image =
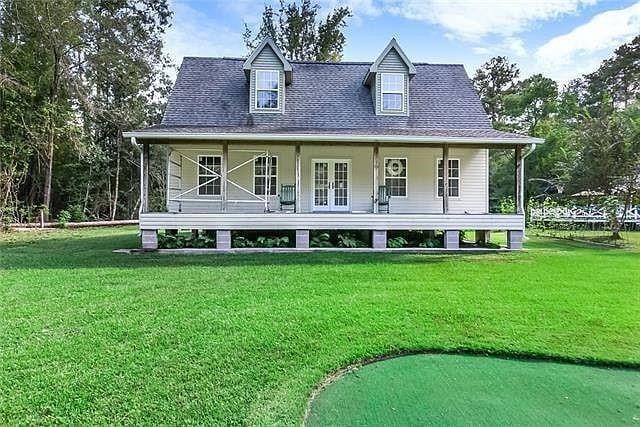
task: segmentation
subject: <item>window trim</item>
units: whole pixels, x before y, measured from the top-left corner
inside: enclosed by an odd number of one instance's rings
[[[220,166],[222,169],[222,162],[223,160],[221,155],[211,154],[201,154],[197,156],[198,164],[196,167],[197,177],[196,185],[199,186],[200,184],[200,177],[208,177],[215,178],[215,175],[209,174],[200,174],[200,159],[204,157],[211,157],[215,158],[216,157],[220,158]],[[222,196],[222,185],[220,185],[220,194],[202,194],[200,190],[206,186],[198,187],[197,192],[198,197],[207,197],[214,198]],[[218,177],[219,180],[222,180],[222,177]],[[214,169],[215,167],[215,160],[214,162]],[[215,184],[215,181],[211,182]]]
[[[406,75],[403,73],[383,72],[385,73],[380,73],[380,111],[384,113],[392,113],[396,114],[401,113],[406,113],[405,104],[407,94],[406,93]],[[397,75],[402,76],[403,81],[402,90],[385,90],[383,81],[385,75]],[[384,94],[401,94],[402,98],[401,103],[401,109],[384,109]]]
[[[460,158],[455,157],[451,157],[447,160],[452,161],[458,161],[458,177],[453,179],[458,179],[458,196],[453,196],[449,195],[448,198],[451,199],[460,199],[462,192],[462,176],[461,172],[462,170],[462,163]],[[436,158],[435,165],[435,174],[436,178],[435,185],[435,193],[436,199],[442,199],[443,196],[438,195],[438,182],[439,178],[438,173],[438,163],[444,159],[440,157],[441,158]],[[448,178],[451,179],[451,177]]]
[[[389,194],[389,188],[387,188],[387,193],[390,197],[397,198],[405,199],[409,197],[409,184],[408,157],[402,157],[395,156],[391,157],[383,157],[383,167],[384,171],[383,176],[384,185],[386,186],[387,174],[387,170],[386,166],[387,160],[405,160],[405,177],[387,177],[393,179],[399,178],[401,179],[405,179],[405,196],[394,196]]]
[[[266,175],[256,175],[255,171],[256,161],[259,158],[264,158],[268,156],[258,156],[260,157],[256,157],[252,163],[252,172],[253,176],[252,181],[252,189],[254,194],[263,197],[265,193],[258,194],[256,191],[256,187],[255,183],[256,177],[265,177],[265,185],[266,183]],[[276,171],[275,178],[276,182],[275,187],[275,194],[270,194],[266,197],[276,197],[279,193],[278,185],[279,183],[279,169],[280,163],[278,155],[270,155],[269,157],[276,159]]]
[[[256,69],[254,75],[254,104],[253,106],[254,110],[262,112],[278,112],[281,110],[280,103],[280,93],[281,89],[280,78],[280,70],[274,69]],[[275,91],[272,89],[258,89],[258,72],[273,72],[277,73],[277,77],[278,87],[276,91],[277,93],[277,105],[275,108],[263,107],[258,107],[258,91]]]

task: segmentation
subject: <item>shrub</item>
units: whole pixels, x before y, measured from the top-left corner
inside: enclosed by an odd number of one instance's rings
[[[254,240],[247,236],[235,236],[233,239],[233,247],[238,248],[255,248],[253,247],[264,248],[288,247],[290,242],[289,236],[257,236]]]
[[[58,214],[56,221],[58,226],[61,228],[66,228],[68,223],[71,219],[71,215],[69,211],[65,210],[61,210]]]
[[[358,238],[355,233],[345,232],[337,235],[338,245],[339,247],[348,248],[353,248],[366,247],[367,245],[366,243]]]
[[[68,205],[67,210],[70,214],[71,221],[76,222],[83,222],[87,220],[83,207],[79,204]]]
[[[397,236],[397,237],[388,238],[387,245],[390,248],[400,248],[408,246],[408,242],[405,238],[401,236]]]
[[[515,203],[514,199],[510,196],[506,197],[503,197],[499,202],[499,212],[503,214],[511,214],[515,212]]]
[[[322,232],[320,233],[314,233],[310,240],[310,247],[317,247],[321,248],[326,247],[332,247],[334,246],[331,241],[329,233]]]

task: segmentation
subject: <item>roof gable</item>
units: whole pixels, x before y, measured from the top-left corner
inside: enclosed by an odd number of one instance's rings
[[[263,50],[267,47],[271,49],[282,63],[285,74],[285,83],[289,85],[292,81],[292,67],[288,60],[284,56],[271,37],[265,37],[253,51],[246,60],[243,65],[244,72],[247,79],[250,79],[250,74],[253,62]]]
[[[397,42],[395,38],[392,38],[381,54],[378,57],[375,62],[371,65],[367,74],[365,77],[364,83],[368,85],[370,84],[372,80],[374,75],[378,72],[381,64],[387,56],[391,50],[394,50],[407,67],[409,76],[411,77],[416,74],[416,68],[401,48]]]

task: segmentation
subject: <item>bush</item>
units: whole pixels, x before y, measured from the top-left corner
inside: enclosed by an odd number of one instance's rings
[[[58,214],[56,221],[58,226],[61,228],[66,228],[68,223],[71,219],[71,215],[69,211],[65,210],[61,210]]]
[[[354,248],[365,247],[368,245],[364,241],[360,240],[355,233],[346,232],[338,235],[337,236],[338,243],[338,247],[349,248]]]
[[[79,204],[68,205],[67,210],[70,214],[71,221],[76,222],[83,222],[87,220],[83,207]]]
[[[253,239],[249,236],[244,236],[240,235],[233,238],[233,247],[238,248],[265,248],[288,247],[290,243],[290,240],[288,236],[258,236]]]
[[[408,242],[405,238],[401,236],[397,236],[397,237],[388,238],[387,245],[390,248],[402,248],[407,246]]]
[[[515,202],[513,198],[509,196],[507,197],[503,197],[499,202],[499,212],[503,214],[513,214],[515,211]]]
[[[310,247],[316,247],[320,248],[329,247],[334,247],[333,243],[332,243],[330,238],[330,234],[326,232],[314,233],[312,231],[312,235],[310,239]]]

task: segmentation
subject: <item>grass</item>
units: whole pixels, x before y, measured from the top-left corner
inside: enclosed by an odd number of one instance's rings
[[[194,256],[112,254],[111,249],[138,246],[135,228],[15,233],[0,237],[0,424],[29,423],[300,424],[310,393],[326,375],[346,365],[380,355],[419,350],[469,350],[507,355],[536,355],[592,362],[640,366],[640,250],[591,247],[574,242],[534,238],[527,243],[528,252],[487,255],[440,255],[324,253]]]
[[[640,392],[640,370],[608,369],[566,364],[457,355],[414,355],[377,362],[351,372],[331,384],[314,399],[308,419],[308,426],[357,426],[465,425],[490,421],[492,425],[630,425],[640,420],[640,410],[637,399]]]

